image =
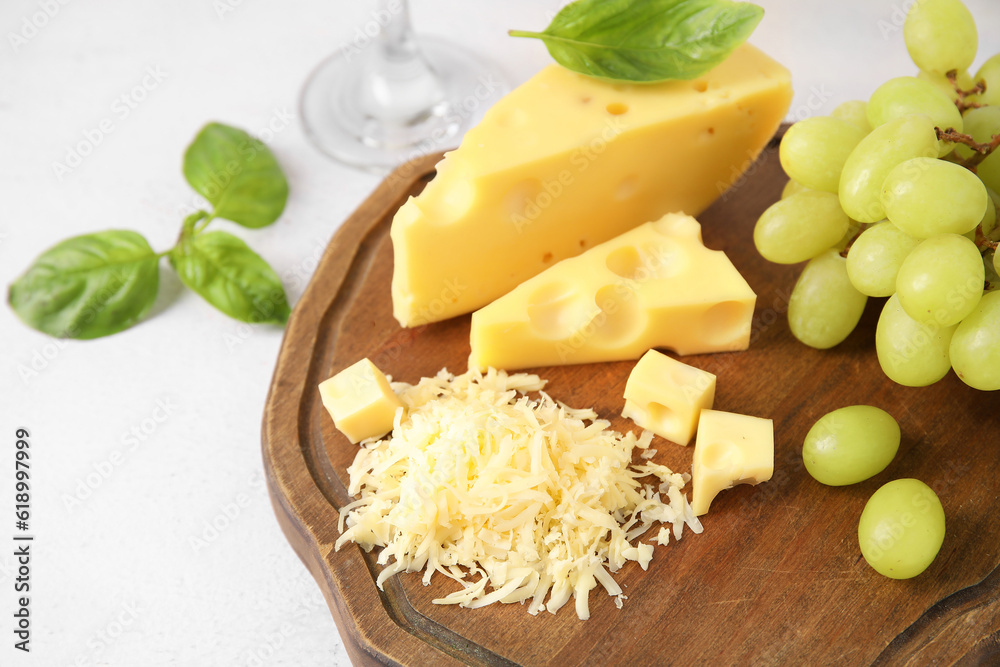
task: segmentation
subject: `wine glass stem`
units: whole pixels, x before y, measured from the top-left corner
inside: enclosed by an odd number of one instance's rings
[[[404,0],[378,0],[377,15],[390,17],[387,24],[383,27],[378,37],[377,44],[383,58],[387,60],[407,60],[418,55],[415,37],[410,21],[408,3]]]
[[[366,74],[360,82],[361,88],[360,100],[367,116],[385,122],[399,124],[418,122],[432,112],[434,107],[442,101],[443,93],[437,77],[421,55],[410,22],[407,0],[378,0],[377,16],[387,16],[388,20],[382,27],[372,46]]]

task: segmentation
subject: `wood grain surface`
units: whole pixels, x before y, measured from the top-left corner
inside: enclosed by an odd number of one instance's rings
[[[337,232],[287,327],[263,416],[263,456],[273,508],[285,534],[322,589],[352,660],[357,664],[583,665],[588,664],[1000,664],[1000,424],[997,396],[968,388],[952,374],[930,388],[901,388],[882,376],[873,350],[874,328],[883,299],[872,300],[856,332],[831,351],[811,350],[792,339],[784,314],[798,268],[768,264],[754,250],[751,233],[757,216],[778,197],[785,180],[774,142],[741,180],[700,218],[707,247],[724,250],[758,295],[751,346],[747,352],[684,357],[684,361],[718,375],[715,408],[774,419],[775,475],[757,487],[741,486],[719,495],[703,520],[705,532],[657,549],[647,572],[631,562],[615,576],[629,597],[620,611],[599,587],[591,593],[591,620],[580,622],[569,604],[557,614],[528,615],[525,605],[493,605],[476,611],[430,603],[456,587],[440,576],[424,588],[417,573],[392,577],[380,592],[375,585],[377,551],[367,554],[352,543],[336,552],[338,509],[349,502],[346,469],[357,451],[335,428],[320,404],[316,384],[365,356],[393,378],[412,383],[445,367],[462,374],[469,351],[469,316],[404,331],[391,316],[392,250],[388,232],[394,210],[432,178],[437,154],[409,163],[389,177]],[[868,498],[881,484],[902,477],[918,477],[937,491],[947,515],[947,534],[940,555],[923,575],[905,582],[884,578],[865,564],[857,544],[857,521]],[[861,403],[879,406],[898,418],[903,433],[898,455],[886,471],[859,485],[837,488],[822,486],[806,474],[800,457],[803,438],[816,419],[834,408]],[[633,362],[537,369],[552,396],[574,407],[593,407],[619,431],[633,426],[620,417],[625,382]],[[656,438],[657,460],[676,471],[690,471],[692,450]]]

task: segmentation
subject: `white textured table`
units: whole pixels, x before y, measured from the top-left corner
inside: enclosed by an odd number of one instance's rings
[[[282,334],[278,327],[241,325],[218,313],[192,294],[165,267],[153,317],[126,333],[90,342],[56,341],[23,326],[6,306],[0,308],[0,610],[5,620],[0,665],[337,665],[348,661],[322,596],[278,529],[264,488],[259,449],[261,411]],[[293,303],[301,295],[321,252],[338,225],[376,185],[377,177],[330,162],[306,143],[297,114],[297,94],[310,70],[372,19],[369,3],[310,0],[135,0],[6,0],[0,11],[0,282],[8,286],[43,249],[68,236],[110,228],[132,228],[144,234],[158,251],[172,245],[192,193],[179,172],[183,149],[206,120],[220,120],[264,135],[289,175],[292,192],[285,214],[273,227],[253,232],[225,222],[212,223],[242,237],[277,269]],[[865,97],[886,77],[912,73],[899,30],[907,1],[846,0],[840,3],[760,0],[768,13],[752,40],[792,69],[797,93],[789,118],[828,113],[840,101]],[[521,82],[549,60],[540,43],[507,38],[506,28],[541,29],[562,2],[413,0],[413,21],[423,33],[445,36],[500,61],[512,81]],[[14,433],[20,426],[30,431],[32,491],[30,586],[31,654],[13,649],[12,619],[18,565],[14,557]],[[1000,6],[992,0],[966,0],[981,25],[981,59],[1000,49]]]

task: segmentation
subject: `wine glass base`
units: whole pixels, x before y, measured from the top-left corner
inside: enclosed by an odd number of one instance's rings
[[[300,97],[300,112],[305,132],[310,141],[325,154],[345,163],[383,173],[411,159],[457,146],[463,133],[478,121],[491,105],[509,91],[509,84],[496,66],[463,48],[438,39],[418,37],[417,42],[424,59],[437,78],[440,93],[438,102],[408,117],[388,120],[366,115],[359,110],[355,83],[362,70],[357,60],[360,56],[350,57],[347,52],[335,54],[320,64],[309,77]]]

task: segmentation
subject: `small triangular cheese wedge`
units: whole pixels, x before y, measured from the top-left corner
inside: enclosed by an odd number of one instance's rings
[[[697,216],[737,180],[771,139],[788,109],[792,94],[788,70],[755,48],[745,44],[717,67],[696,80],[632,85],[597,80],[552,64],[500,100],[437,167],[437,174],[420,195],[409,199],[397,212],[390,228],[394,254],[392,297],[395,318],[406,327],[442,320],[480,308],[537,273],[640,224],[677,210]]]
[[[708,249],[702,244],[700,224],[693,217],[670,213],[658,221],[647,223],[570,259],[563,260],[472,315],[470,369],[491,367],[508,370],[556,365],[638,359],[650,348],[669,348],[682,355],[747,349],[756,295],[723,252]]]

